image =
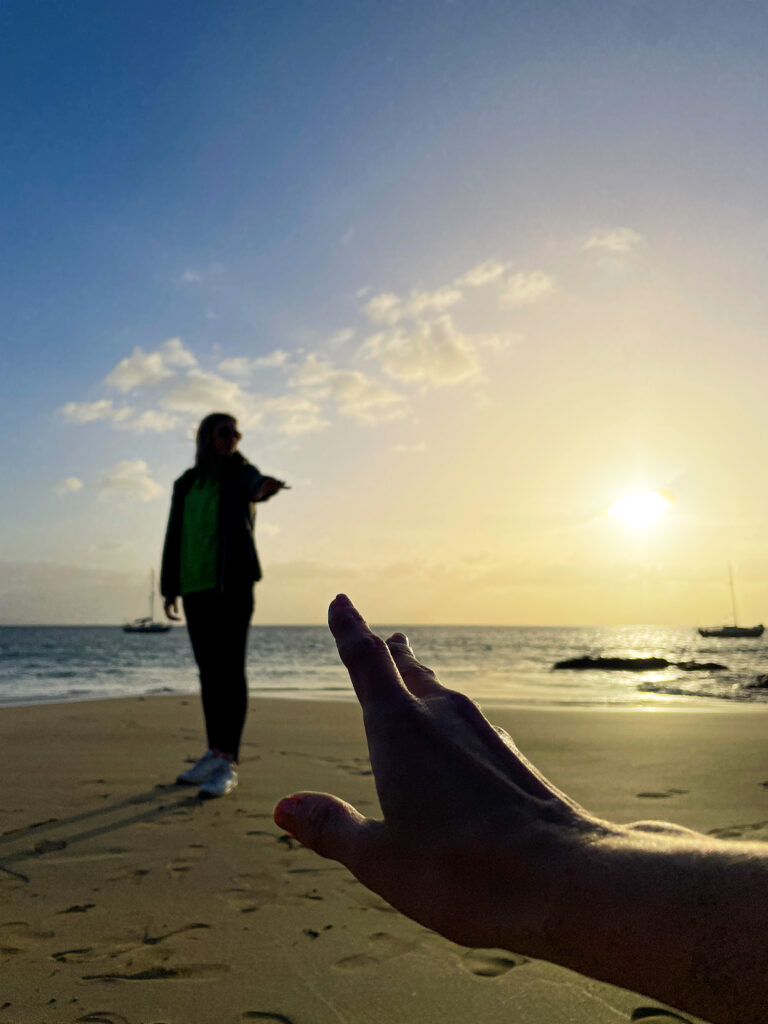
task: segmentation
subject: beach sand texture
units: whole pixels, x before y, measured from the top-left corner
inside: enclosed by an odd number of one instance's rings
[[[464,1024],[618,1024],[624,1020],[660,1024],[696,1018],[667,1011],[654,1001],[509,952],[462,949],[404,918],[356,882],[343,868],[298,846],[273,824],[270,812],[278,798],[298,788],[335,792],[372,816],[379,813],[358,708],[351,704],[254,699],[242,749],[240,789],[231,797],[202,804],[191,789],[174,786],[175,773],[201,752],[201,714],[196,697],[170,696],[2,709],[0,713],[0,899],[0,1024],[243,1024],[395,1024],[401,1022]],[[617,820],[665,819],[729,838],[768,839],[768,756],[765,743],[766,711],[648,712],[506,709],[490,713],[552,781],[597,814]],[[675,928],[673,912],[660,928]]]

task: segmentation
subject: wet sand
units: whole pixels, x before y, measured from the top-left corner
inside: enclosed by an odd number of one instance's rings
[[[196,698],[172,696],[1,709],[0,719],[0,1024],[242,1024],[394,1024],[398,1022],[462,1024],[614,1024],[635,1020],[658,1024],[679,1020],[648,999],[509,952],[463,949],[408,921],[358,884],[343,868],[298,846],[273,824],[270,811],[278,798],[298,788],[335,792],[372,816],[378,810],[357,706],[351,704],[254,699],[242,749],[239,789],[231,797],[202,803],[193,789],[174,786],[175,774],[202,751],[200,710]],[[768,710],[756,708],[701,712],[650,712],[506,709],[488,713],[552,781],[596,814],[616,820],[666,819],[725,838],[768,839]]]

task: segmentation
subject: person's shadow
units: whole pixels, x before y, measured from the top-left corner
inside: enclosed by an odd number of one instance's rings
[[[32,860],[98,836],[111,833],[140,822],[157,820],[182,808],[195,808],[201,805],[199,798],[186,792],[175,799],[169,799],[180,793],[181,786],[174,783],[166,785],[159,784],[149,791],[127,798],[119,802],[87,811],[65,818],[52,818],[7,831],[0,835],[0,847],[31,838],[36,840],[33,845],[0,857],[0,871],[28,883],[29,877],[9,866]],[[59,832],[88,822],[90,827],[51,839],[38,837],[52,830]],[[142,808],[136,812],[114,820],[106,820],[116,813],[128,808]]]

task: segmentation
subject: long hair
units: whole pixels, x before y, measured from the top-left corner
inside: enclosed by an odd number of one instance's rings
[[[217,428],[225,421],[231,421],[236,422],[236,417],[228,413],[215,412],[206,416],[200,423],[196,435],[196,447],[195,468],[201,477],[219,476],[224,468],[222,459],[216,451],[214,444],[214,435]]]

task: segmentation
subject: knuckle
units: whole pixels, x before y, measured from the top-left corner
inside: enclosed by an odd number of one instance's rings
[[[363,633],[356,635],[344,643],[343,648],[345,659],[354,662],[363,662],[379,658],[389,653],[388,647],[381,638],[372,633]]]
[[[475,701],[459,691],[447,689],[445,695],[447,700],[453,709],[460,713],[469,714],[481,713],[479,707]]]
[[[437,682],[437,676],[433,670],[414,660],[403,664],[400,668],[401,674],[405,680],[416,678],[433,682]]]

